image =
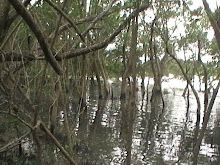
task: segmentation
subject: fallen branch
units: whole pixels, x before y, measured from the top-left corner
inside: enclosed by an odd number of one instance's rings
[[[18,116],[18,115],[11,112],[0,111],[0,113],[7,114],[8,114],[16,118],[17,119],[22,123],[28,127],[32,130],[34,130],[34,127],[33,127],[28,123]]]
[[[59,142],[47,128],[43,122],[41,122],[40,125],[41,130],[45,132],[50,138],[52,141],[60,150],[66,158],[71,164],[72,165],[77,165],[77,162],[74,160],[73,159]]]
[[[8,53],[0,53],[0,63],[5,62],[13,61],[13,62],[17,61],[28,62],[36,60],[37,59],[33,56],[35,55],[29,54],[26,55],[14,52],[10,52]]]
[[[11,149],[12,148],[13,148],[18,145],[19,142],[20,144],[20,141],[30,134],[32,131],[29,131],[23,135],[19,138],[17,138],[13,140],[4,146],[0,148],[0,153],[6,152],[6,151]]]

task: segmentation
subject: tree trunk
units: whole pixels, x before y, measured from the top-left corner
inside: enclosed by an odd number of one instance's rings
[[[94,69],[96,76],[98,84],[98,86],[99,98],[102,98],[103,97],[102,90],[102,86],[99,72],[97,65],[96,57],[94,54],[93,58],[94,56],[94,60],[93,63]]]

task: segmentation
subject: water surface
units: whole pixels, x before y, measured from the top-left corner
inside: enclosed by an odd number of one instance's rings
[[[76,134],[78,141],[75,151],[82,164],[159,164],[188,164],[192,163],[192,151],[194,139],[194,134],[196,122],[196,110],[197,106],[196,101],[192,93],[190,93],[189,107],[187,110],[187,99],[182,96],[183,91],[181,89],[167,90],[164,93],[165,106],[164,110],[160,101],[153,105],[149,100],[150,92],[148,97],[139,86],[135,99],[120,100],[120,82],[112,84],[113,95],[103,99],[98,99],[98,94],[96,86],[89,88],[88,97],[88,108],[79,115],[75,110],[75,106],[71,104],[70,118],[74,124],[71,128]],[[215,103],[201,148],[199,158],[199,164],[219,164],[220,160],[219,155],[220,142],[219,107],[220,105],[218,96]],[[199,95],[201,99],[201,103],[203,103],[203,95],[202,91]]]

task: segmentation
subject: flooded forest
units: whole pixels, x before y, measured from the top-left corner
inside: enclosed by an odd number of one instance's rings
[[[216,0],[51,0],[0,0],[0,165],[122,165],[189,165],[220,165],[220,160],[220,53],[220,2]]]

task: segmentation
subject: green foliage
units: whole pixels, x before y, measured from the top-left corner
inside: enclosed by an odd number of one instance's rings
[[[30,29],[26,22],[22,22],[19,27],[13,32],[5,46],[0,52],[18,52],[22,55],[33,54],[38,60],[30,62],[17,72],[15,70],[25,62],[1,62],[1,69],[8,75],[1,75],[1,80],[7,80],[11,76],[15,77],[14,91],[10,93],[10,85],[4,84],[7,88],[7,103],[11,101],[11,104],[17,104],[17,95],[17,87],[21,86],[25,95],[31,100],[43,122],[48,123],[49,114],[55,106],[62,111],[67,109],[78,113],[74,117],[71,115],[67,117],[73,118],[78,115],[81,117],[89,111],[81,110],[78,106],[78,100],[81,108],[86,100],[87,84],[86,78],[95,75],[94,70],[94,58],[97,62],[98,73],[104,78],[113,77],[120,78],[125,73],[126,68],[135,63],[137,71],[131,68],[133,73],[135,72],[138,77],[150,76],[155,78],[166,75],[173,74],[176,78],[182,74],[177,63],[168,57],[166,48],[170,48],[171,52],[179,58],[178,52],[184,49],[187,53],[188,58],[184,60],[179,60],[181,65],[189,77],[196,75],[203,76],[204,72],[201,64],[198,60],[198,41],[201,41],[201,56],[209,54],[213,55],[213,61],[205,65],[208,71],[208,76],[216,76],[219,74],[220,52],[215,38],[210,42],[208,39],[208,32],[211,27],[207,16],[201,7],[192,11],[188,7],[192,1],[179,1],[162,0],[158,1],[152,1],[144,0],[142,1],[134,0],[117,1],[115,5],[110,9],[108,15],[94,23],[88,34],[84,35],[85,41],[79,37],[89,26],[94,19],[107,8],[111,0],[90,0],[89,7],[85,5],[83,0],[69,0],[64,11],[73,22],[76,22],[78,31],[71,26],[62,31],[54,35],[59,23],[61,28],[69,22],[65,19],[60,17],[58,13],[43,0],[29,11],[45,37],[45,39],[54,55],[61,57],[73,52],[78,52],[93,45],[100,48],[100,44],[109,37],[138,6],[144,3],[152,2],[148,10],[139,13],[138,22],[137,50],[133,51],[134,33],[133,19],[127,23],[127,27],[119,31],[120,34],[114,39],[114,48],[98,50],[90,49],[92,53],[59,62],[65,74],[59,77],[54,72],[50,65],[47,66],[44,57],[42,50],[36,38]],[[18,127],[16,131],[22,134],[29,130],[12,117],[8,117],[6,113],[7,119],[0,115],[0,121],[4,123],[1,127],[5,130],[9,129],[13,132],[10,138],[4,131],[0,136],[1,140],[3,136],[9,142],[15,137],[14,124]],[[28,122],[28,114],[32,117],[38,113],[27,112],[24,116],[26,101],[18,103],[19,107],[24,111],[19,112],[19,116]],[[76,106],[70,106],[66,105],[68,101],[74,101],[64,97],[69,91],[73,91],[73,83]],[[220,27],[220,11],[218,7],[214,14],[214,18]],[[178,21],[183,22],[183,31],[179,35],[174,35],[178,30]],[[61,9],[65,1],[57,0],[52,0],[53,3]],[[48,155],[56,156],[57,161],[63,155],[54,153],[54,146]],[[19,20],[14,21],[7,34],[9,35],[17,24]],[[73,138],[72,143],[76,145],[82,143],[78,138]],[[69,144],[65,144],[65,148],[69,153],[73,150]],[[35,164],[35,162],[27,159],[26,164]],[[104,152],[100,150],[100,152],[95,152],[99,157]],[[140,60],[145,54],[147,61]],[[91,147],[95,149],[97,145],[104,144],[98,143]],[[14,157],[14,162],[18,161],[18,157]],[[132,57],[137,58],[133,61],[129,61]],[[55,44],[51,47],[53,39],[55,40]],[[77,82],[69,82],[75,78]],[[111,139],[103,135],[103,139]],[[153,70],[158,70],[153,76]],[[76,21],[81,20],[80,26]],[[10,14],[16,12],[11,9]],[[149,59],[153,59],[151,66]],[[0,3],[0,7],[2,10],[2,3]],[[99,69],[106,69],[103,72]],[[155,16],[155,26],[153,22]],[[0,26],[0,31],[4,28]],[[29,122],[33,125],[33,120]],[[10,104],[8,109],[11,110]]]
[[[121,77],[122,75],[123,66],[122,61],[123,60],[121,55],[121,51],[118,50],[118,49],[114,49],[112,50],[106,51],[105,57],[105,61],[107,72],[108,70],[109,77]]]
[[[156,58],[161,59],[165,54],[165,44],[162,37],[168,37],[170,38],[170,42],[176,45],[175,49],[183,49],[192,51],[190,58],[196,58],[193,51],[190,46],[194,44],[195,46],[200,38],[202,46],[202,51],[204,55],[208,53],[213,55],[213,65],[216,66],[219,62],[219,50],[215,38],[210,42],[208,39],[208,31],[210,28],[210,23],[202,7],[196,9],[191,11],[187,6],[191,5],[192,1],[187,1],[187,4],[171,1],[163,0],[161,1],[155,1],[147,12],[144,12],[139,15],[138,44],[137,56],[138,75],[145,73],[144,69],[151,72],[150,66],[146,67],[144,63],[139,60],[139,57],[146,53],[149,59],[149,43],[151,27],[151,22],[144,17],[148,17],[148,12],[155,10],[154,12],[157,16],[154,35],[154,42],[156,49]],[[74,29],[70,28],[63,32],[58,36],[54,46],[54,52],[60,51],[59,54],[63,54],[80,49],[93,43],[100,43],[116,30],[119,25],[133,10],[139,3],[142,4],[147,2],[145,1],[135,1],[127,0],[123,2],[116,2],[110,11],[111,14],[96,23],[94,27],[90,32],[90,36],[93,42],[82,43],[79,38]],[[124,69],[122,50],[125,38],[127,37],[126,48],[126,64],[130,52],[131,38],[131,30],[129,30],[128,35],[125,28],[118,37],[114,40],[116,49],[110,50],[104,50],[104,64],[109,77],[117,77],[122,76]],[[102,1],[98,0],[91,0],[88,12],[87,14],[86,11],[84,1],[68,1],[68,2],[64,10],[73,21],[100,14],[101,12],[105,10],[111,1],[107,0]],[[32,9],[31,12],[35,20],[39,25],[45,36],[52,34],[56,28],[60,15],[51,7],[46,2],[42,2]],[[32,37],[31,49],[34,53],[38,53],[39,45],[27,24],[23,22],[14,37],[19,42],[13,43],[14,41],[10,42],[14,50],[24,52],[29,50],[28,37]],[[175,36],[171,37],[176,27],[169,27],[169,20],[173,19],[175,21],[180,18],[184,20],[185,31],[181,35],[181,37]],[[69,75],[76,75],[80,76],[81,57],[72,61]],[[28,75],[31,77],[39,73],[44,65],[45,64],[39,62],[38,64],[33,64],[26,69]],[[172,61],[170,64],[165,66],[165,73],[181,74],[177,68],[178,68]],[[77,26],[81,33],[87,28],[90,23],[89,21]],[[63,1],[52,0],[53,3],[61,9],[63,5]],[[214,14],[215,19],[219,22],[219,7]],[[50,78],[52,75],[52,71],[47,68],[47,73]],[[64,25],[68,22],[63,18],[60,25]],[[51,40],[53,38],[49,38],[49,45]],[[141,45],[146,45],[144,49]]]
[[[210,54],[215,55],[219,55],[220,53],[220,51],[218,47],[217,42],[215,38],[214,37],[210,44],[209,51]]]

